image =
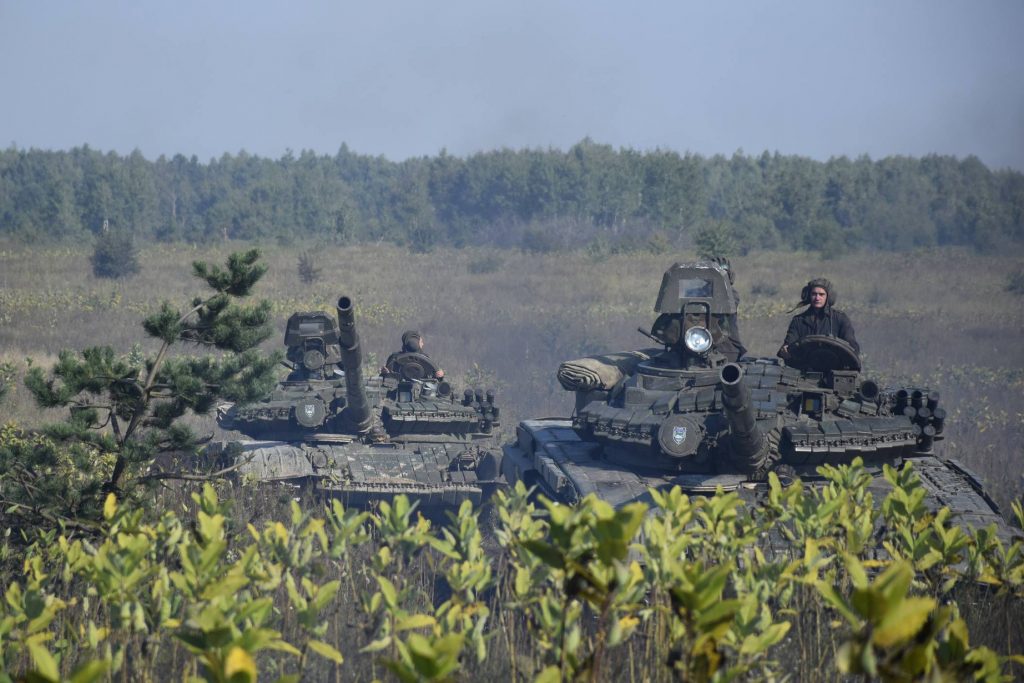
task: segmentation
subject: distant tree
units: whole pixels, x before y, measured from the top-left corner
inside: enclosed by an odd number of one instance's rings
[[[1008,276],[1005,288],[1007,291],[1018,296],[1024,296],[1024,269],[1019,268]]]
[[[658,254],[663,254],[671,251],[672,245],[666,234],[662,231],[653,231],[648,238],[645,246],[645,250],[651,253]]]
[[[726,258],[734,255],[736,248],[736,243],[731,230],[728,226],[720,222],[716,222],[699,230],[694,237],[694,242],[699,256],[703,259]]]
[[[0,402],[2,402],[13,384],[16,376],[15,366],[9,362],[4,362],[0,364]]]
[[[125,157],[81,147],[65,152],[0,149],[0,234],[26,239],[75,239],[107,218],[112,225],[131,226],[135,238],[205,242],[226,239],[318,241],[333,243],[385,240],[418,249],[475,244],[517,245],[524,226],[559,224],[561,244],[587,245],[600,233],[616,244],[635,227],[664,230],[673,242],[711,219],[729,224],[740,248],[817,248],[819,228],[838,229],[837,245],[894,249],[956,243],[989,249],[1024,240],[1024,174],[1012,170],[991,171],[976,158],[943,156],[834,159],[825,162],[777,153],[705,157],[662,150],[617,149],[585,139],[567,149],[492,150],[461,158],[442,154],[397,162],[356,154],[343,146],[333,158],[304,152],[270,160],[242,152],[200,164],[196,156],[148,161],[137,151]]]
[[[311,249],[298,254],[297,270],[300,281],[306,285],[312,285],[320,279],[321,273],[321,269],[317,266],[315,254]]]
[[[160,310],[143,321],[145,332],[160,343],[156,353],[146,358],[139,353],[119,355],[109,346],[87,348],[78,353],[65,350],[49,373],[35,366],[26,373],[25,383],[40,408],[65,408],[68,412],[64,421],[46,426],[36,436],[0,433],[0,508],[5,516],[15,516],[32,524],[88,524],[100,511],[105,493],[115,491],[124,499],[135,497],[157,476],[148,471],[158,454],[173,451],[193,452],[198,444],[196,436],[180,419],[188,412],[206,414],[221,400],[245,402],[266,394],[273,385],[278,356],[263,357],[254,349],[271,334],[269,301],[243,307],[235,301],[247,295],[266,270],[259,262],[259,251],[231,254],[225,268],[201,262],[193,263],[194,274],[212,289],[212,293],[194,298],[184,311],[165,301]],[[220,355],[171,355],[172,349],[184,343],[226,352]]]
[[[522,251],[535,254],[550,253],[558,250],[560,246],[557,238],[553,235],[551,230],[546,230],[539,227],[532,227],[526,229],[523,233],[520,245]]]
[[[105,221],[103,230],[97,237],[91,261],[94,276],[101,278],[118,279],[139,273],[139,266],[137,252],[132,234],[128,231],[111,229]]]

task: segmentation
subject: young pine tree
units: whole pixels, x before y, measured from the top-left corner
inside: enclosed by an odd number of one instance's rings
[[[120,356],[107,346],[89,348],[79,352],[63,351],[50,373],[32,367],[24,382],[41,408],[68,408],[68,417],[31,438],[8,434],[0,442],[0,501],[6,509],[40,521],[86,520],[99,512],[105,492],[116,491],[123,498],[139,493],[149,465],[160,452],[195,450],[197,438],[179,419],[187,413],[206,414],[221,400],[248,402],[266,394],[273,385],[278,356],[263,357],[254,349],[271,334],[269,301],[243,307],[237,301],[247,296],[266,270],[256,250],[230,255],[225,267],[195,261],[193,271],[212,291],[180,310],[168,302],[143,321],[144,331],[161,342],[158,351],[148,358],[135,354]],[[221,354],[176,355],[171,353],[184,344],[219,350]]]
[[[700,259],[728,258],[736,253],[736,242],[732,230],[723,223],[714,223],[699,230],[694,237],[694,244]]]
[[[138,258],[132,234],[127,231],[109,229],[105,224],[104,229],[97,237],[91,261],[94,276],[100,278],[117,279],[137,274],[139,270]]]

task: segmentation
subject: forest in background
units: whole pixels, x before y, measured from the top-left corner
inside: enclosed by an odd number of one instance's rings
[[[181,155],[149,161],[138,151],[125,156],[84,146],[65,151],[0,149],[0,237],[21,241],[80,241],[109,228],[141,240],[201,244],[230,240],[337,245],[387,241],[421,252],[444,246],[517,247],[536,252],[595,245],[615,251],[642,242],[677,247],[690,245],[699,230],[713,229],[742,254],[751,249],[810,249],[826,255],[864,247],[891,251],[951,244],[989,251],[1024,241],[1024,173],[989,169],[976,157],[929,156],[816,160],[773,153],[708,157],[662,150],[615,149],[587,138],[565,151],[554,149],[495,150],[458,158],[444,153],[397,162],[353,152],[343,145],[333,157],[306,151],[271,160],[241,152],[204,163]]]

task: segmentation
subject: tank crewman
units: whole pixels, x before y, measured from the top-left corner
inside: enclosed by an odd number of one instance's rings
[[[849,343],[859,355],[859,345],[855,338],[854,327],[848,316],[840,310],[833,308],[837,298],[835,286],[826,278],[817,278],[809,281],[801,292],[801,299],[798,306],[807,305],[807,309],[792,318],[783,343],[778,352],[778,356],[784,359],[789,358],[789,346],[807,336],[814,335],[825,335],[839,338]]]
[[[416,353],[429,358],[423,350],[425,345],[423,336],[420,332],[413,330],[406,330],[402,336],[402,350],[390,355],[382,370],[382,374],[387,374],[387,368],[391,366],[394,359],[401,354],[406,353]],[[435,378],[439,380],[444,377],[444,371],[438,367],[435,374]]]

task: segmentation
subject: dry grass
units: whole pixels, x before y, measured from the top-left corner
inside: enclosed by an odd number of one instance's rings
[[[440,250],[420,255],[387,244],[318,249],[313,252],[322,277],[314,285],[302,285],[296,264],[306,245],[263,250],[269,270],[256,295],[272,300],[280,333],[289,314],[297,310],[331,309],[339,294],[352,296],[357,301],[364,349],[380,358],[396,348],[404,328],[424,331],[428,350],[458,384],[470,379],[498,388],[506,431],[521,417],[568,414],[573,398],[556,384],[555,371],[560,361],[589,352],[646,346],[636,327],[649,325],[662,272],[674,261],[693,258],[693,253],[615,254],[597,260],[582,252],[539,255],[489,249]],[[981,255],[955,248],[907,253],[858,253],[835,261],[804,253],[759,252],[735,259],[744,340],[753,355],[773,356],[801,287],[809,278],[825,274],[839,287],[839,305],[855,321],[868,373],[887,381],[915,381],[940,390],[950,415],[946,453],[954,452],[988,480],[1001,504],[1024,492],[1020,473],[1024,435],[1024,311],[1021,298],[1004,290],[1020,261],[1020,254]],[[232,243],[202,250],[185,246],[152,246],[140,249],[141,274],[122,281],[96,280],[91,274],[88,249],[0,245],[0,362],[50,364],[60,349],[107,343],[124,352],[141,339],[140,319],[166,298],[183,306],[198,289],[189,267],[194,259],[221,261],[227,254],[251,245]],[[30,425],[43,419],[27,401],[25,389],[16,387],[4,404],[4,416]]]

